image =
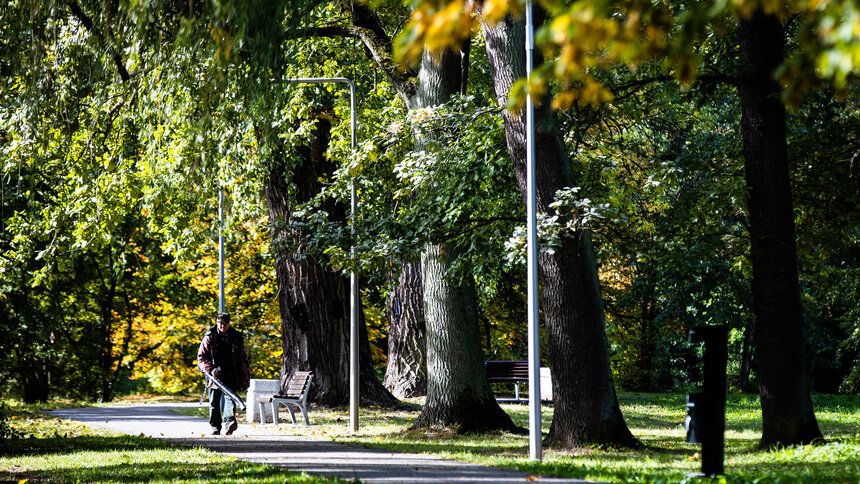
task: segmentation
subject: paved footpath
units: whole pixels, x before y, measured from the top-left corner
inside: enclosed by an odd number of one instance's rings
[[[150,437],[195,447],[203,447],[251,462],[276,466],[292,471],[371,483],[477,483],[510,484],[527,482],[581,484],[587,481],[573,479],[545,478],[521,472],[447,460],[421,455],[392,452],[323,440],[278,433],[273,426],[241,424],[232,436],[208,436],[208,423],[202,418],[178,414],[175,410],[201,407],[196,403],[170,403],[95,407],[57,410],[48,412],[52,415],[128,434]]]

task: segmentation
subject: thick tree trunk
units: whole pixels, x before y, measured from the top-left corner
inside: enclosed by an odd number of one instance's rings
[[[404,264],[396,287],[387,304],[389,322],[388,331],[388,364],[384,380],[384,386],[399,398],[408,398],[426,395],[427,380],[426,355],[426,327],[424,315],[421,266],[420,262]]]
[[[330,134],[330,124],[322,117],[317,123],[317,132],[312,146],[302,150],[300,159],[292,170],[288,170],[286,159],[273,160],[266,189],[275,257],[275,268],[278,286],[278,299],[281,316],[283,354],[281,376],[283,386],[295,371],[314,371],[314,380],[310,395],[311,400],[324,405],[333,406],[347,403],[349,398],[349,298],[347,277],[320,264],[312,255],[303,253],[302,233],[291,226],[291,213],[296,204],[309,200],[321,190],[320,178],[333,172],[334,166],[325,156]],[[373,371],[366,331],[363,316],[361,320],[360,363],[360,393],[362,403],[386,406],[398,405],[397,400],[380,384]],[[334,218],[346,219],[345,208],[339,204],[331,203],[325,209]]]
[[[542,289],[542,307],[545,320],[554,398],[554,418],[545,443],[550,446],[575,447],[596,443],[620,446],[639,445],[624,422],[613,385],[605,332],[605,323],[597,273],[589,231],[581,230],[567,236],[553,253],[541,253],[539,257]],[[549,213],[557,189],[575,185],[562,138],[556,124],[549,97],[545,96],[535,110],[536,152],[536,196],[539,213]],[[509,18],[494,26],[483,25],[493,81],[499,104],[504,105],[514,81],[525,76],[524,23]],[[506,137],[518,183],[524,198],[526,193],[526,144],[524,111],[513,112],[506,110],[504,114]]]
[[[496,401],[487,381],[480,341],[480,330],[477,306],[477,295],[472,281],[468,279],[460,284],[454,284],[445,277],[450,263],[459,255],[453,243],[446,246],[428,244],[422,253],[422,260],[425,316],[427,323],[427,354],[428,370],[427,401],[413,427],[455,427],[461,432],[476,432],[500,429],[514,430],[518,429]],[[464,89],[468,60],[463,52],[450,51],[432,54],[424,51],[416,95],[412,100],[412,108],[419,108],[442,104]],[[426,141],[420,138],[415,140],[415,149],[420,150]]]
[[[50,396],[51,389],[50,380],[50,373],[47,368],[47,362],[34,357],[26,361],[26,363],[20,366],[18,373],[21,377],[23,392],[23,399],[25,403],[29,403],[46,402]]]
[[[466,282],[455,284],[448,279],[447,269],[450,263],[458,254],[452,245],[439,246],[430,244],[422,254],[423,280],[427,329],[428,382],[426,403],[412,428],[456,428],[460,433],[485,431],[501,429],[516,431],[516,427],[508,416],[499,406],[489,386],[484,368],[479,332],[477,298],[473,284]]]
[[[389,364],[385,379],[385,386],[397,396],[418,396],[426,393],[426,375],[425,328],[421,262],[404,265],[399,280],[399,284],[389,304]],[[424,53],[416,91],[411,97],[402,92],[407,101],[407,105],[411,110],[438,105],[447,102],[450,97],[463,89],[463,66],[462,57],[459,52],[447,51],[440,54],[438,59],[434,59],[429,53]],[[415,139],[415,150],[421,150],[425,140]],[[399,314],[395,314],[395,309],[401,310]]]
[[[780,89],[774,77],[775,70],[784,60],[784,34],[781,22],[777,17],[758,11],[749,19],[741,19],[738,28],[741,63],[750,70],[741,78],[739,89],[742,107],[742,131],[750,220],[753,307],[756,327],[754,338],[756,350],[763,421],[761,448],[808,443],[822,437],[815,417],[811,400],[805,359],[793,209],[791,199],[786,134],[786,113],[780,98]]]
[[[450,287],[446,285],[446,290],[439,289],[431,299],[425,294],[425,312],[432,304],[435,317],[457,319],[437,319],[432,325],[427,318],[428,374],[427,403],[415,426],[457,426],[462,431],[514,428],[510,418],[502,411],[489,391],[484,368],[479,336],[477,318],[461,318],[454,312],[443,310],[451,304],[441,299],[448,294],[457,294],[461,305],[466,304],[465,295],[458,293],[464,288]],[[379,67],[404,100],[409,110],[447,102],[453,94],[464,91],[467,80],[468,49],[458,52],[447,51],[435,56],[424,54],[420,71],[416,80],[413,73],[401,69],[391,63],[391,40],[382,28],[375,14],[360,3],[350,3],[351,22],[357,29],[358,35]],[[439,345],[435,346],[437,359],[434,367],[431,358],[430,340],[444,342],[448,331],[473,338],[463,350],[473,352],[467,359],[469,366],[466,373],[469,380],[463,386],[463,376],[444,369],[462,366],[462,361],[449,361],[458,358],[463,359],[463,355]],[[439,247],[429,246],[424,252],[436,261]],[[467,304],[475,308],[474,289]],[[424,269],[424,291],[429,286]],[[421,149],[423,143],[418,139],[414,149]],[[484,386],[491,401],[485,401]],[[481,376],[478,380],[471,377],[476,374]],[[441,372],[434,375],[434,368]]]

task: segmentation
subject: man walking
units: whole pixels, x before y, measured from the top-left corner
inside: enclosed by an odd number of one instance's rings
[[[230,314],[222,313],[216,317],[217,324],[209,328],[205,334],[199,348],[197,357],[199,369],[210,374],[235,392],[245,391],[250,385],[250,369],[249,358],[244,346],[243,334],[231,327]],[[228,396],[211,381],[207,377],[207,385],[210,389],[209,410],[209,422],[212,428],[212,435],[220,435],[223,425],[226,435],[232,434],[238,426],[235,416],[235,404]]]

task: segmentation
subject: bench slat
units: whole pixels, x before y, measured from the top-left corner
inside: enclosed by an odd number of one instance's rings
[[[282,395],[290,398],[298,399],[303,395],[312,375],[312,372],[306,371],[297,371],[287,384]]]
[[[527,381],[529,377],[528,370],[528,362],[521,360],[489,360],[484,362],[488,380],[493,381]]]

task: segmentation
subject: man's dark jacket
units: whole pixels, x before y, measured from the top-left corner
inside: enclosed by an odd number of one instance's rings
[[[245,391],[250,385],[250,369],[249,358],[244,346],[243,335],[231,326],[225,334],[219,333],[216,326],[212,326],[207,330],[199,347],[197,358],[199,368],[211,374],[215,368],[221,368],[221,375],[217,378],[236,392]],[[207,379],[207,387],[217,389],[216,385]]]

